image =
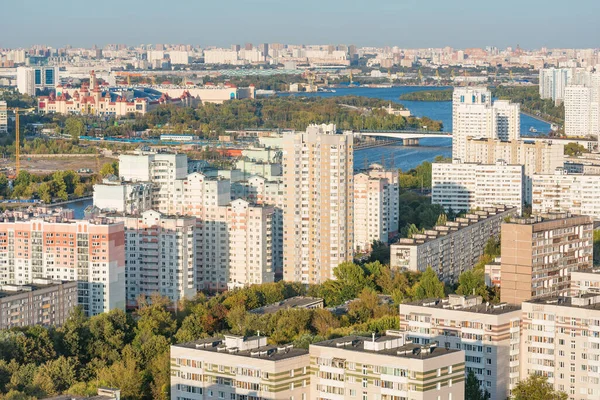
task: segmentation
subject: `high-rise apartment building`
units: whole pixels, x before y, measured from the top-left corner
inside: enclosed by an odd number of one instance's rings
[[[445,348],[465,351],[465,374],[473,372],[480,383],[481,388],[488,391],[491,400],[504,400],[510,397],[510,392],[519,380],[521,312],[520,306],[503,304],[491,305],[483,302],[481,296],[469,296],[451,295],[446,299],[431,299],[401,304],[399,308],[400,316],[400,329],[414,344],[429,345],[433,344]]]
[[[492,103],[491,91],[484,87],[468,87],[464,88],[455,88],[453,95],[453,150],[452,159],[466,160],[466,143],[467,137],[500,139],[501,140],[518,140],[520,136],[520,106],[506,101],[497,101]]]
[[[524,171],[524,202],[532,205],[532,182],[534,174],[552,174],[558,167],[563,167],[565,158],[564,153],[564,144],[550,141],[537,141],[533,142],[521,140],[503,141],[496,139],[483,139],[467,138],[466,145],[466,158],[463,162],[470,163],[493,164],[499,161],[503,161],[509,164],[516,165],[523,165]]]
[[[171,399],[201,400],[210,398],[232,400],[290,400],[310,400],[310,358],[307,350],[295,348],[291,344],[276,346],[267,344],[268,337],[262,336],[244,337],[225,334],[225,338],[210,338],[171,346]]]
[[[0,101],[0,133],[4,133],[8,132],[8,116],[7,105],[6,101]]]
[[[370,169],[354,175],[354,244],[356,252],[369,251],[374,241],[380,241],[387,244],[398,232],[399,210],[399,192],[398,175],[396,171],[385,171],[381,165],[373,164]]]
[[[570,399],[589,400],[600,398],[600,295],[592,293],[575,297],[546,298],[522,302],[522,332],[520,368],[522,377],[535,374],[545,376],[556,390],[566,392]]]
[[[461,211],[466,211],[478,208],[500,206],[507,206],[516,207],[521,210],[524,203],[524,167],[520,165],[509,165],[502,161],[498,161],[494,164],[464,163],[456,159],[451,163],[433,163],[432,168],[432,203],[442,205],[446,210]]]
[[[37,90],[51,89],[55,89],[59,82],[59,71],[58,67],[48,66],[40,66],[36,67],[17,67],[17,85],[18,91],[22,94],[26,94],[31,96],[35,96]]]
[[[423,272],[430,266],[442,281],[449,283],[455,283],[462,272],[472,269],[482,256],[485,245],[490,238],[497,238],[500,233],[500,228],[503,220],[517,213],[517,208],[487,208],[483,210],[469,213],[452,221],[448,221],[445,225],[439,225],[430,230],[425,230],[424,233],[415,234],[410,238],[403,238],[390,247],[390,266],[397,269]]]
[[[557,105],[563,102],[566,86],[568,85],[573,74],[573,70],[569,68],[548,68],[540,69],[539,74],[539,94],[542,99],[552,99]]]
[[[449,349],[433,345],[423,346],[406,341],[403,334],[388,331],[385,336],[368,338],[357,336],[348,336],[311,344],[309,350],[312,375],[310,381],[310,399],[370,399],[393,400],[405,399],[424,400],[456,400],[464,398],[464,384],[465,352],[455,349]]]
[[[138,215],[152,208],[152,200],[154,189],[154,185],[149,182],[127,182],[121,181],[113,175],[112,177],[103,179],[102,183],[94,184],[93,202],[94,206],[103,211]]]
[[[591,268],[593,247],[592,238],[593,227],[592,218],[585,216],[570,216],[563,213],[529,218],[516,218],[502,224],[501,233],[501,301],[513,304],[520,304],[524,301],[546,297],[570,295],[571,272]]]
[[[585,215],[593,217],[596,220],[600,220],[600,203],[598,200],[600,197],[600,175],[568,173],[563,169],[559,167],[554,173],[548,174],[537,174],[533,176],[532,185],[532,209],[534,213],[564,213],[569,212],[578,215]]]
[[[353,176],[353,137],[351,133],[337,134],[335,125],[312,125],[307,128],[306,132],[284,134],[283,151],[284,180],[286,197],[284,205],[284,280],[306,283],[318,283],[334,278],[333,269],[343,262],[353,260],[353,195],[354,191]]]
[[[196,219],[192,217],[164,216],[158,212],[150,210],[142,213],[138,216],[108,214],[107,218],[113,222],[119,222],[124,224],[125,232],[126,290],[127,306],[136,307],[139,296],[149,297],[156,293],[168,298],[175,303],[181,300],[193,298],[196,294]]]
[[[58,217],[50,217],[46,218],[14,212],[4,214],[0,227],[0,280],[1,284],[24,285],[33,283],[35,279],[49,279],[67,281],[78,281],[79,290],[78,301],[88,316],[94,315],[117,308],[125,309],[125,267],[124,228],[122,223],[110,223],[100,220],[65,220]]]
[[[565,113],[565,134],[570,137],[584,137],[592,134],[591,127],[592,123],[591,88],[580,85],[569,85],[565,90],[565,97],[564,101]]]

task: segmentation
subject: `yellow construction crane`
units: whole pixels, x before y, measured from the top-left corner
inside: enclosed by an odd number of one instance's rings
[[[20,120],[19,115],[20,117],[20,112],[30,112],[36,109],[34,108],[22,109],[18,108],[11,108],[8,110],[14,112],[15,116],[15,154],[16,158],[15,177],[19,174],[20,170]]]

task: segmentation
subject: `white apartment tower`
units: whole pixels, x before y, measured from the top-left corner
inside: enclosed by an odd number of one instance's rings
[[[486,87],[468,88],[455,88],[453,95],[453,159],[466,160],[466,143],[467,137],[500,139],[501,140],[516,140],[520,138],[520,106],[506,101],[497,101],[492,103],[492,94]]]
[[[158,212],[150,210],[143,213],[139,216],[111,215],[106,216],[113,222],[123,222],[125,229],[126,285],[127,305],[135,308],[139,296],[144,295],[148,297],[156,292],[168,298],[175,303],[181,300],[193,298],[197,292],[196,287],[196,218],[189,217],[164,216]]]
[[[8,132],[8,116],[7,105],[6,101],[0,101],[0,133],[4,133]]]
[[[539,94],[542,99],[552,99],[556,104],[560,104],[563,101],[566,87],[569,83],[573,74],[573,70],[569,68],[561,68],[557,69],[552,67],[552,68],[539,69]]]
[[[350,133],[336,134],[336,125],[312,125],[307,128],[306,132],[286,134],[283,140],[283,152],[284,180],[286,196],[284,207],[284,279],[307,284],[318,283],[334,278],[333,269],[343,262],[353,260],[353,195],[354,191],[353,178],[353,138]]]
[[[373,164],[369,170],[354,175],[354,243],[356,252],[369,251],[374,241],[389,242],[398,231],[399,207],[399,193],[398,174],[394,171],[386,171],[379,165]]]

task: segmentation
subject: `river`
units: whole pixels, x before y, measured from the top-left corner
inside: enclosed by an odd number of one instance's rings
[[[403,105],[419,118],[425,116],[443,123],[444,131],[452,131],[452,102],[420,102],[399,100],[399,96],[406,93],[427,90],[440,90],[445,89],[449,87],[436,87],[402,86],[404,87],[378,88],[355,87],[349,88],[337,88],[335,93],[325,92],[292,94],[293,96],[320,97],[346,96],[351,95],[382,99]],[[452,152],[452,140],[448,138],[432,138],[430,139],[420,139],[420,147],[391,146],[366,149],[356,151],[354,156],[355,168],[363,168],[366,163],[376,162],[381,163],[383,158],[386,166],[406,170],[413,168],[425,161],[433,161],[436,156],[450,157]],[[521,113],[521,135],[532,135],[528,130],[532,127],[542,134],[548,133],[550,129],[549,124]]]

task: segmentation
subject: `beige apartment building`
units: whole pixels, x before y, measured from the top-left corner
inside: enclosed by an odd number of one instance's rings
[[[244,337],[225,334],[225,338],[210,338],[171,346],[171,400],[308,400],[310,391],[310,358],[307,350],[295,348],[291,345],[272,346],[267,343],[267,337],[263,336]]]
[[[549,214],[530,218],[515,218],[508,222],[502,224],[501,235],[501,298],[504,303],[519,304],[530,299],[553,296],[564,296],[569,294],[572,272],[592,267],[593,249],[592,237],[593,229],[592,218],[585,216],[573,216],[566,214]]]
[[[0,101],[0,133],[4,133],[8,132],[8,116],[7,105],[6,101]]]
[[[191,217],[165,216],[158,212],[150,210],[143,213],[139,216],[131,216],[119,214],[106,214],[110,221],[123,223],[125,231],[126,291],[127,303],[128,307],[136,307],[139,296],[143,295],[148,297],[156,293],[169,298],[174,303],[184,299],[192,299],[196,294],[196,219]]]
[[[285,190],[286,196],[284,206],[284,279],[305,284],[316,284],[334,278],[333,269],[343,262],[352,261],[354,244],[353,206],[353,137],[351,133],[337,134],[335,125],[312,125],[307,128],[306,132],[285,134],[283,141],[283,165]]]
[[[451,295],[445,299],[429,299],[400,305],[400,330],[415,344],[427,345],[434,344],[444,348],[462,350],[465,354],[465,375],[472,371],[480,382],[481,387],[489,392],[492,400],[505,400],[510,396],[510,392],[519,380],[520,323],[521,315],[520,307],[505,304],[491,305],[483,302],[481,296],[469,296]]]
[[[520,140],[504,141],[499,139],[485,138],[478,138],[468,137],[466,140],[466,152],[464,162],[469,163],[494,164],[500,159],[510,165],[523,165],[524,169],[524,201],[530,205],[532,202],[532,181],[534,174],[552,174],[556,169],[563,166],[565,160],[564,151],[564,144],[550,141],[537,141],[533,142],[524,140]]]
[[[314,400],[367,400],[371,399],[390,400],[453,400],[464,399],[464,381],[465,355],[464,351],[434,346],[423,346],[406,342],[403,334],[389,332],[385,336],[377,337],[373,334],[372,338],[356,336],[348,336],[309,345],[311,374],[309,399]]]
[[[596,293],[589,293],[576,297],[559,297],[524,301],[522,305],[522,317],[523,325],[521,347],[521,376],[536,374],[546,376],[555,389],[566,392],[571,400],[590,400],[600,398],[600,295]]]
[[[422,234],[416,234],[409,238],[403,238],[390,247],[390,264],[392,268],[423,272],[430,266],[443,282],[452,283],[457,282],[459,276],[462,272],[472,269],[483,254],[483,250],[488,240],[499,236],[502,222],[506,218],[517,214],[517,208],[498,207],[500,208],[488,208],[468,214],[453,221],[448,221],[445,225],[435,226],[432,230],[427,230]]]
[[[590,293],[600,294],[600,268],[592,268],[584,270],[574,271],[571,274],[571,296],[577,296],[581,294],[585,294]]]
[[[357,252],[370,251],[373,241],[379,241],[387,244],[398,232],[399,210],[399,187],[397,171],[387,171],[377,164],[372,164],[368,170],[354,175],[354,245]]]

